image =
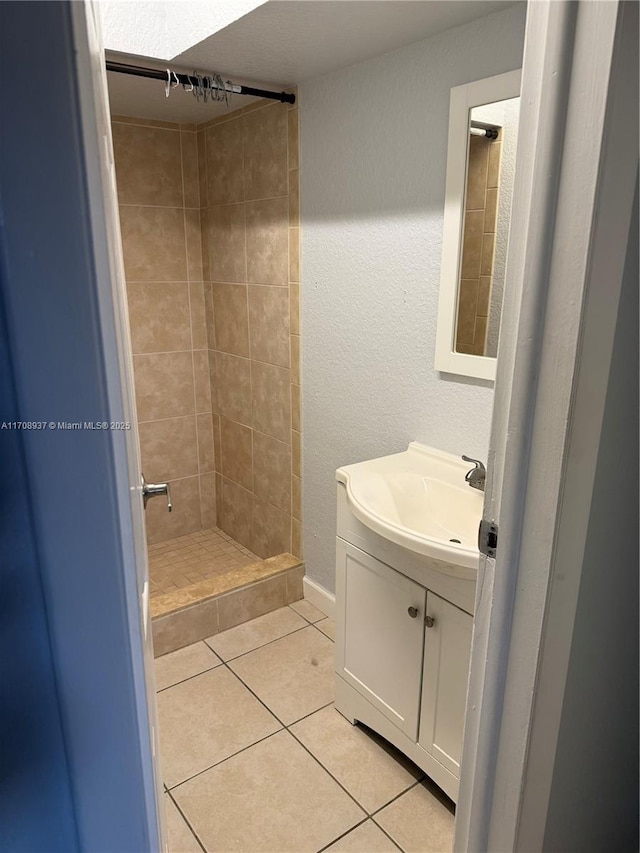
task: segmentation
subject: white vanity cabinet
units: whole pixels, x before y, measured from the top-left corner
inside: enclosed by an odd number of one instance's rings
[[[338,536],[336,542],[336,708],[352,722],[360,721],[383,736],[413,760],[455,801],[457,797],[472,630],[475,581],[453,578],[430,568],[428,563],[370,531],[350,513],[343,486],[338,484]]]

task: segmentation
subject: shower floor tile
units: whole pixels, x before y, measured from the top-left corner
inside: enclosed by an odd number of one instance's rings
[[[218,528],[212,528],[149,546],[148,550],[150,579],[150,594],[152,598],[200,582],[260,560],[261,559]]]

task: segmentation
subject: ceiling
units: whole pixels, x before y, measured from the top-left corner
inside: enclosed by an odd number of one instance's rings
[[[327,74],[420,40],[514,4],[509,0],[270,0],[180,53],[171,60],[172,70],[218,72],[237,83],[278,90],[316,76]],[[182,122],[204,121],[228,109],[223,103],[197,103],[194,97],[177,88],[166,99],[163,83],[110,72],[108,76],[112,113]],[[108,51],[109,58],[164,68],[167,62],[157,62]],[[248,97],[234,96],[231,109],[251,102]]]

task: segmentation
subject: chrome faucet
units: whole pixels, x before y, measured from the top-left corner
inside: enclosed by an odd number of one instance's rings
[[[461,458],[466,462],[474,463],[474,468],[470,469],[465,476],[465,480],[471,488],[477,489],[483,491],[485,490],[486,474],[486,469],[483,463],[479,460],[474,459],[464,455]]]

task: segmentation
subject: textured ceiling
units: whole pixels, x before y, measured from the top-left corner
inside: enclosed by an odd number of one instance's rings
[[[511,5],[507,0],[372,0],[271,0],[174,57],[171,68],[216,72],[233,81],[278,90],[313,77],[323,75],[423,39]],[[166,100],[163,83],[108,73],[112,113],[174,121],[203,121],[227,110],[224,105],[197,103],[193,97],[177,89]],[[236,96],[232,101],[232,109],[250,102],[249,98]],[[146,59],[138,64],[151,64]]]

